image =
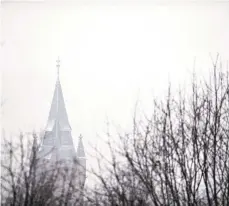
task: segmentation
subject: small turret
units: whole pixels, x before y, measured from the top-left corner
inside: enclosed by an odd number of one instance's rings
[[[82,138],[83,138],[81,134],[80,133],[79,139],[77,151],[77,157],[81,158],[85,158],[84,146],[83,145]]]
[[[84,149],[82,138],[82,135],[80,135],[79,138],[77,152],[77,160],[79,165],[79,169],[80,183],[83,186],[84,185],[86,177],[86,159]]]

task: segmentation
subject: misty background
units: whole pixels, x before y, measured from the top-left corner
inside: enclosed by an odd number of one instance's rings
[[[2,30],[1,46],[2,50],[1,92],[2,99],[5,103],[2,108],[2,126],[7,134],[16,139],[20,131],[25,133],[35,131],[40,132],[46,125],[56,80],[56,59],[60,56],[60,79],[73,136],[76,145],[79,135],[82,134],[86,152],[90,154],[90,145],[102,144],[100,140],[106,131],[106,119],[126,130],[131,129],[136,100],[140,102],[140,108],[146,112],[150,112],[152,108],[153,97],[164,98],[170,80],[173,89],[177,90],[181,86],[187,84],[192,74],[195,58],[195,70],[201,78],[206,76],[212,66],[209,53],[214,58],[218,51],[221,56],[222,64],[226,65],[229,55],[229,2],[201,3],[194,2],[174,3],[150,3],[146,1],[105,1],[67,1],[46,1],[20,2],[4,1],[1,8]],[[87,166],[93,161],[88,157]]]

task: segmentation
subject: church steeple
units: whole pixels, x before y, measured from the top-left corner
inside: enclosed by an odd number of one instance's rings
[[[59,57],[56,62],[57,76],[54,93],[48,118],[47,125],[44,132],[44,137],[37,155],[39,159],[44,161],[50,163],[46,169],[50,171],[56,162],[64,163],[64,169],[69,166],[69,169],[72,169],[73,163],[78,163],[76,173],[74,173],[74,185],[80,188],[76,191],[82,190],[85,182],[86,176],[86,161],[82,139],[82,135],[79,139],[77,153],[74,146],[71,132],[71,128],[69,122],[64,100],[62,89],[61,87],[59,71],[60,67],[60,62]],[[43,171],[43,161],[39,167]],[[72,196],[76,195],[77,196],[82,194],[77,192]],[[59,196],[59,191],[58,187],[56,191]],[[36,146],[36,138],[34,144]],[[58,182],[63,180],[63,177]],[[62,190],[60,187],[61,192],[62,194]],[[68,182],[63,182],[64,184]],[[81,198],[80,196],[76,198]]]
[[[58,57],[56,68],[57,66],[57,78],[55,86],[54,94],[52,100],[51,107],[49,113],[48,119],[43,140],[41,147],[41,156],[45,156],[50,157],[47,159],[57,159],[76,158],[77,156],[73,142],[72,136],[71,133],[71,127],[69,122],[67,113],[65,105],[64,99],[59,76],[60,62],[59,58]]]

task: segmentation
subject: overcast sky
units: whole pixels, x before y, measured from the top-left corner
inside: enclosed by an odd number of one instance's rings
[[[89,141],[93,144],[98,141],[98,136],[106,131],[106,116],[110,120],[126,129],[130,128],[135,102],[140,99],[143,110],[149,111],[152,103],[153,95],[161,97],[170,80],[174,86],[185,83],[192,71],[194,58],[196,56],[196,71],[204,70],[201,75],[205,75],[210,63],[209,52],[214,56],[217,52],[221,53],[223,64],[229,59],[229,3],[165,3],[161,4],[144,1],[86,1],[79,1],[64,3],[52,1],[33,1],[33,3],[13,3],[6,0],[2,5],[2,51],[3,55],[2,88],[2,97],[7,100],[3,108],[3,126],[7,132],[14,134],[20,131],[30,132],[34,129],[38,131],[45,127],[47,120],[56,81],[56,58],[60,56],[60,77],[69,118],[73,131],[73,136],[76,140],[80,133],[82,133],[86,147]]]

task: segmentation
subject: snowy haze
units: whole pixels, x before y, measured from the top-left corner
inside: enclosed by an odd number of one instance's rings
[[[89,143],[94,144],[98,143],[100,136],[106,132],[106,118],[125,129],[130,129],[135,103],[139,98],[142,108],[146,111],[150,110],[153,99],[153,95],[161,97],[170,80],[174,86],[184,83],[191,74],[193,67],[194,58],[196,57],[196,71],[203,71],[201,75],[205,75],[210,67],[210,61],[209,52],[214,57],[217,51],[221,54],[223,65],[229,58],[229,3],[224,2],[218,3],[149,3],[145,1],[91,1],[70,1],[64,3],[60,1],[34,1],[30,3],[3,1],[1,10],[2,22],[2,51],[3,55],[2,88],[2,97],[7,100],[2,109],[3,121],[3,127],[8,134],[14,135],[21,131],[26,132],[39,131],[46,126],[49,111],[56,81],[56,58],[60,56],[60,78],[67,110],[74,138],[77,144],[79,134],[83,134],[85,149],[88,153]]]

